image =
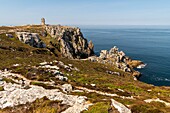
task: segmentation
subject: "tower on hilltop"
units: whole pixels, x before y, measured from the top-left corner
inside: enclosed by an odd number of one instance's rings
[[[41,25],[45,25],[45,18],[42,18],[41,21]]]

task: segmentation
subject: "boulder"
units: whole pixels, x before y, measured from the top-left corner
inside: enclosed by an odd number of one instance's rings
[[[69,93],[72,92],[73,89],[72,88],[71,84],[65,84],[61,86],[63,87],[62,88],[63,92]]]
[[[115,108],[120,112],[118,113],[132,113],[130,109],[129,109],[121,103],[118,102],[113,99],[111,99],[111,103],[112,101],[111,106]]]
[[[5,35],[9,38],[13,38],[13,35],[11,34],[7,34]]]

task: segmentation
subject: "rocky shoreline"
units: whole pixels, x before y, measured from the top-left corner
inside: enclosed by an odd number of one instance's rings
[[[118,49],[115,45],[114,47],[109,50],[110,51],[105,50],[101,50],[100,55],[99,57],[95,56],[88,57],[87,59],[93,62],[99,62],[97,63],[107,64],[117,67],[119,69],[123,70],[124,72],[128,72],[132,73],[133,76],[137,78],[138,78],[142,75],[141,74],[139,71],[135,71],[134,68],[136,68],[144,64],[142,61],[137,60],[133,60],[131,59],[127,56],[126,55],[123,51],[119,51],[119,47]]]

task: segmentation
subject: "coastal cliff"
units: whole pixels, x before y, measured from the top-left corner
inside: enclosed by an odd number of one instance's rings
[[[16,113],[32,112],[41,113],[39,112],[48,113],[54,112],[57,113],[68,113],[72,112],[77,113],[83,112],[84,113],[102,113],[106,112],[113,113],[146,113],[168,113],[170,110],[170,100],[169,96],[170,92],[169,87],[159,87],[143,83],[134,79],[138,72],[133,69],[143,63],[139,61],[135,61],[126,56],[125,52],[119,51],[117,47],[114,47],[109,50],[101,50],[100,56],[95,56],[94,50],[94,45],[91,40],[89,42],[84,37],[80,29],[68,26],[54,25],[46,25],[44,19],[43,19],[42,25],[32,25],[8,27],[0,27],[0,95],[0,112],[7,113],[12,111]]]
[[[59,50],[61,52],[62,56],[70,58],[79,58],[77,59],[84,58],[88,58],[90,56],[94,55],[94,49],[93,51],[94,46],[92,42],[90,41],[89,45],[87,39],[84,38],[82,33],[81,32],[79,28],[75,28],[63,26],[57,25],[59,26],[55,26],[49,25],[45,27],[45,28],[48,34],[54,39],[56,39],[52,42],[50,43],[54,44],[54,43],[58,42]],[[54,42],[55,40],[56,42]]]

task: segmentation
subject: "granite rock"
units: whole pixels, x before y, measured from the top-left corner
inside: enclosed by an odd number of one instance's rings
[[[16,34],[19,40],[24,43],[34,47],[41,48],[45,48],[46,46],[46,44],[41,41],[39,37],[38,33],[34,33],[24,32],[16,32]]]
[[[70,58],[76,58],[80,59],[82,58],[86,58],[90,56],[94,55],[94,50],[93,52],[94,46],[91,40],[88,45],[87,39],[85,39],[80,29],[79,28],[75,28],[63,26],[57,25],[55,26],[49,25],[47,26],[46,27],[46,31],[50,34],[52,38],[57,39],[54,41],[59,42],[60,48],[59,52],[60,51],[62,55],[62,56]],[[53,42],[51,43],[56,43],[54,42]]]

